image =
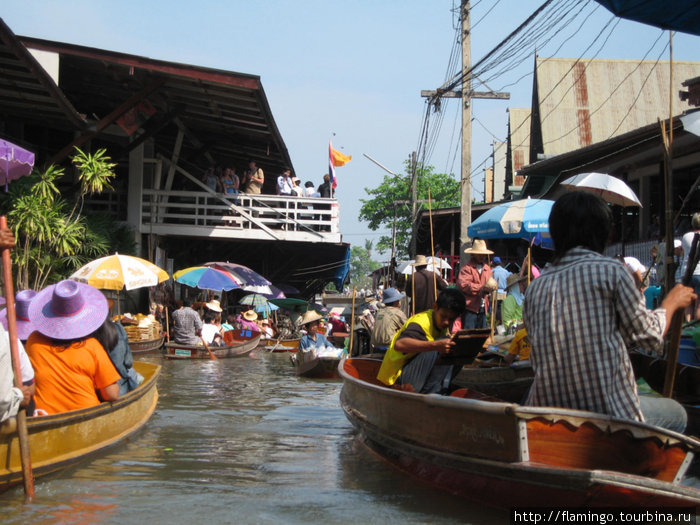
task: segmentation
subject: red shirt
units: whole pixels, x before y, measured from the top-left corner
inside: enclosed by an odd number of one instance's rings
[[[482,298],[485,300],[485,307],[488,311],[489,303],[489,296],[483,292],[484,285],[488,279],[492,277],[492,271],[488,264],[484,264],[480,275],[474,262],[470,260],[466,265],[462,267],[459,273],[457,281],[458,288],[465,294],[466,300],[466,309],[477,314],[480,310]]]

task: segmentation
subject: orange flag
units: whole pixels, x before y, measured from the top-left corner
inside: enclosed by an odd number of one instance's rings
[[[334,167],[340,167],[351,161],[352,157],[351,155],[346,155],[336,150],[331,147],[331,151]]]

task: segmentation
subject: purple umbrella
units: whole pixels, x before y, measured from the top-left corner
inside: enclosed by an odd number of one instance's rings
[[[18,179],[31,173],[34,163],[35,154],[3,139],[0,139],[0,183],[4,182],[6,192],[9,181]]]
[[[265,294],[275,295],[270,288],[271,282],[261,275],[246,266],[234,263],[232,263],[228,262],[207,262],[203,266],[213,267],[217,269],[222,270],[231,274],[244,290]]]

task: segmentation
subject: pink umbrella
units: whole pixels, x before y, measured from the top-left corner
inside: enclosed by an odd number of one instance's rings
[[[18,179],[31,173],[34,163],[35,157],[33,153],[3,139],[0,139],[0,183],[4,182],[6,192],[9,181]]]

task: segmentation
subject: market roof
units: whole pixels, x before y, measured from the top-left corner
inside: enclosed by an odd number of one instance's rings
[[[124,129],[123,136],[129,135],[128,125],[137,125],[131,132],[140,127],[146,136],[157,134],[165,143],[162,153],[169,155],[173,150],[179,131],[184,131],[185,135],[180,156],[182,160],[200,164],[206,161],[223,165],[245,166],[250,158],[257,161],[260,167],[278,172],[285,166],[291,166],[289,155],[275,122],[259,77],[253,75],[159,60],[117,52],[27,37],[17,37],[31,52],[41,51],[58,55],[59,88],[71,104],[91,120],[93,135],[116,123]]]

